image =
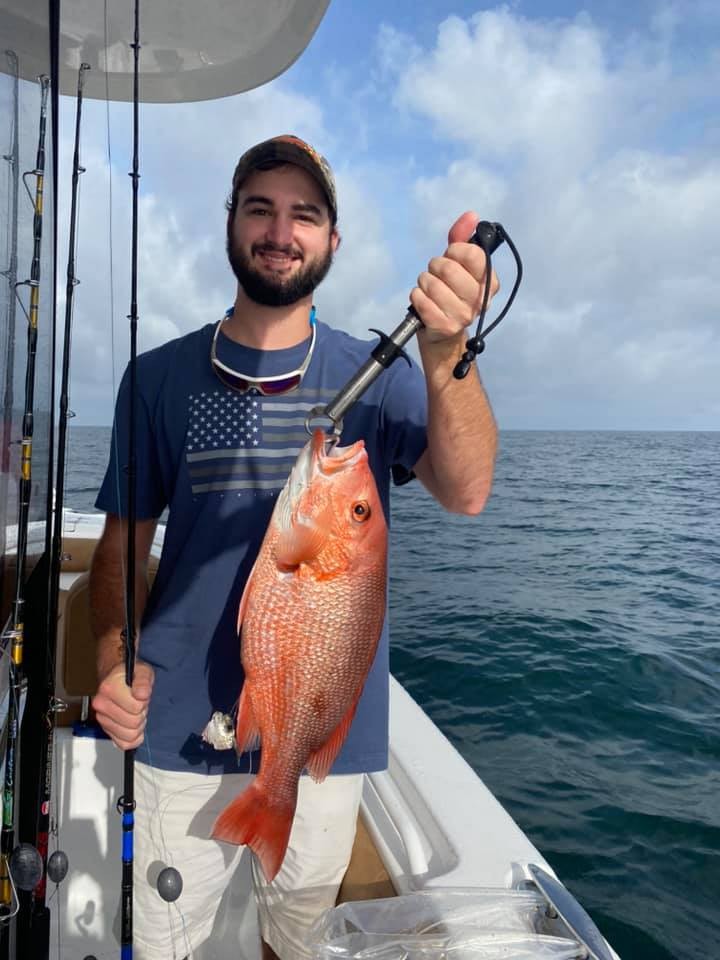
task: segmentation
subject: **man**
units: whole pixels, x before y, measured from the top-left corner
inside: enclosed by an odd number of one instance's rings
[[[212,749],[200,736],[214,711],[231,712],[243,681],[235,625],[240,596],[263,537],[277,495],[305,441],[304,418],[310,407],[329,401],[369,357],[370,346],[326,325],[315,314],[311,296],[329,269],[339,241],[335,184],[327,161],[297,137],[281,136],[257,145],[241,157],[234,174],[227,219],[227,254],[239,284],[233,308],[221,319],[138,358],[137,607],[142,622],[133,688],[126,687],[120,634],[124,620],[122,571],[126,531],[123,468],[127,439],[127,375],[119,392],[110,465],[96,504],[108,514],[91,570],[91,603],[98,646],[99,687],[93,703],[99,722],[119,748],[136,748],[136,956],[151,960],[189,953],[210,936],[217,906],[243,850],[208,839],[215,818],[257,771],[257,756]],[[387,517],[391,472],[416,475],[446,509],[471,514],[480,512],[490,491],[496,447],[495,423],[475,366],[463,381],[451,374],[465,347],[466,329],[478,313],[484,285],[485,258],[481,249],[466,242],[479,218],[468,212],[453,225],[445,255],[432,259],[409,298],[425,324],[417,337],[424,370],[395,363],[344,417],[343,445],[363,437]],[[308,957],[305,939],[310,924],[334,901],[351,853],[363,773],[387,766],[388,639],[385,629],[348,737],[330,775],[322,785],[303,776],[290,844],[280,873],[271,884],[254,868],[254,888],[265,955],[295,960]],[[167,909],[149,882],[166,863],[181,868],[185,885],[178,906],[182,919]],[[148,597],[147,562],[157,520],[167,505],[169,515],[158,573]]]

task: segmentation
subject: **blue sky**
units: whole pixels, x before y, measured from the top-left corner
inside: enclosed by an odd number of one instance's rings
[[[282,76],[259,90],[212,103],[142,107],[141,348],[146,348],[215,319],[235,292],[224,254],[224,199],[235,160],[250,144],[278,132],[294,132],[313,142],[330,160],[338,178],[343,245],[317,300],[320,317],[362,336],[370,326],[390,330],[401,320],[409,290],[428,258],[443,250],[448,226],[466,208],[505,225],[522,254],[527,274],[514,309],[489,340],[480,368],[501,428],[598,429],[719,429],[720,303],[720,112],[720,11],[716,3],[519,3],[503,5],[422,0],[385,3],[333,0],[305,54]],[[129,209],[129,109],[123,104],[111,108],[116,351],[109,353],[108,175],[104,104],[85,103],[81,213],[72,406],[80,423],[109,423],[113,380],[118,380],[127,356]],[[508,251],[498,251],[497,265],[506,295],[514,280]],[[63,103],[64,155],[69,161],[74,104]]]

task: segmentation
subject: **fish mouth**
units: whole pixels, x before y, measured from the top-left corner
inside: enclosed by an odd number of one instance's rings
[[[325,433],[318,428],[313,434],[311,445],[310,479],[315,468],[323,474],[329,475],[352,466],[361,461],[367,459],[367,454],[363,440],[359,440],[347,446],[339,446],[337,437]]]
[[[318,429],[313,432],[312,438],[301,451],[285,486],[281,492],[276,505],[275,514],[280,529],[289,529],[293,522],[294,508],[302,494],[310,485],[315,475],[331,476],[345,469],[351,468],[368,457],[363,439],[346,446],[339,446],[337,438]]]

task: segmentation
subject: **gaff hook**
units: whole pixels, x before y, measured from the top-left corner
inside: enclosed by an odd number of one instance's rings
[[[456,380],[465,378],[476,356],[484,350],[486,337],[494,329],[507,313],[514,300],[522,278],[522,263],[515,245],[501,224],[480,220],[469,240],[482,248],[486,255],[487,263],[484,292],[475,335],[467,341],[465,353],[452,372]],[[329,404],[317,406],[310,410],[305,420],[306,432],[313,434],[313,421],[322,419],[331,421],[331,435],[338,439],[342,432],[344,415],[385,369],[399,356],[410,362],[403,347],[424,325],[414,308],[410,306],[403,320],[390,335],[374,330],[381,338],[370,357],[357,373],[350,379]],[[504,308],[495,320],[483,331],[483,326],[488,305],[492,270],[491,255],[503,241],[507,242],[515,260],[517,268],[516,280]]]

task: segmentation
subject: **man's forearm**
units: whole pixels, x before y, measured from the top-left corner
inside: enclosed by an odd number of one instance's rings
[[[105,528],[96,548],[91,565],[89,586],[91,627],[98,643],[97,659],[98,673],[101,679],[125,657],[125,646],[122,635],[126,621],[126,593],[124,572],[127,568],[127,522],[111,514],[106,517]],[[136,558],[135,601],[136,638],[147,600],[148,590],[147,572],[150,553],[157,524],[155,519],[137,521],[135,543]]]
[[[125,645],[123,637],[126,621],[125,584],[123,578],[122,566],[118,558],[101,558],[94,559],[89,583],[91,626],[97,641],[97,659],[98,673],[101,678],[113,667],[125,659]],[[144,572],[138,571],[135,580],[135,604],[136,638],[148,594],[148,584]]]
[[[428,389],[428,450],[426,456],[432,472],[431,491],[448,510],[475,515],[481,511],[490,493],[497,448],[497,428],[490,404],[474,363],[463,380],[455,380],[453,371],[465,348],[466,336],[462,336],[438,343],[425,343],[419,338],[420,351]],[[419,471],[420,480],[425,479]]]

